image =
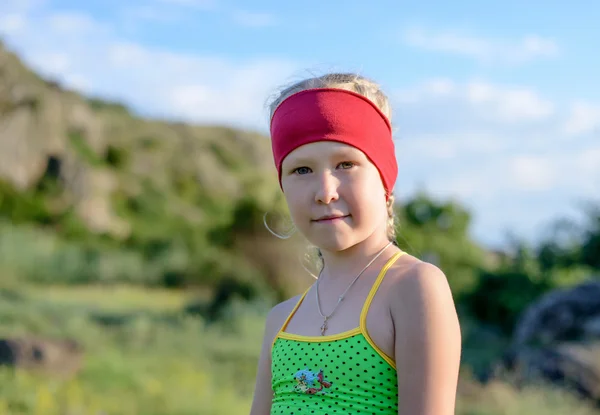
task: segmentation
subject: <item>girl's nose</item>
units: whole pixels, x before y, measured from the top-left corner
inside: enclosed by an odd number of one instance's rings
[[[315,200],[317,203],[328,204],[338,199],[339,197],[338,193],[339,183],[340,185],[339,179],[329,172],[327,171],[319,176],[317,185],[317,189],[315,193]]]

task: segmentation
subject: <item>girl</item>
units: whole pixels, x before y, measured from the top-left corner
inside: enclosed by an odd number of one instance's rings
[[[284,90],[271,106],[271,133],[273,153],[280,181],[294,225],[319,250],[323,265],[316,282],[300,295],[277,305],[268,314],[250,415],[289,414],[353,414],[454,415],[461,346],[460,328],[449,286],[441,270],[400,250],[395,244],[392,191],[397,177],[397,171],[388,100],[376,84],[360,76],[348,74],[331,74],[302,81]]]

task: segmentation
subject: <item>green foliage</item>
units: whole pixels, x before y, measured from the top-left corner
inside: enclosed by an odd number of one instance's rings
[[[39,223],[46,224],[52,222],[53,216],[46,204],[44,197],[31,190],[23,191],[19,191],[7,183],[0,180],[0,216],[8,219],[14,223]]]
[[[253,379],[260,343],[258,319],[255,311],[246,309],[247,318],[229,326],[226,331],[219,327],[210,328],[201,319],[184,316],[177,307],[182,301],[174,303],[169,299],[182,293],[165,295],[161,292],[144,292],[126,291],[130,297],[118,295],[119,303],[115,305],[115,295],[110,291],[96,290],[94,307],[87,301],[76,301],[82,293],[52,290],[50,299],[42,293],[27,290],[20,293],[20,297],[11,304],[0,303],[0,332],[2,336],[33,334],[46,337],[75,339],[83,345],[86,354],[82,371],[74,379],[63,379],[38,373],[6,369],[0,370],[0,412],[4,414],[59,414],[70,413],[101,414],[191,414],[196,413],[219,414],[248,412],[253,385]]]
[[[586,252],[595,252],[594,240],[600,236],[600,227],[595,229],[591,226],[584,230],[578,229],[572,224],[564,221],[559,221],[554,224],[551,234],[536,247],[531,247],[522,242],[515,241],[512,255],[506,263],[492,269],[478,270],[477,283],[471,290],[461,297],[461,305],[480,321],[501,328],[505,335],[510,335],[517,320],[524,311],[526,307],[548,291],[578,284],[590,278],[594,272],[594,263],[586,260]],[[595,218],[591,216],[590,223],[594,222]]]
[[[547,281],[537,281],[524,271],[516,269],[512,270],[508,269],[504,271],[490,272],[481,272],[476,286],[472,293],[464,295],[463,302],[469,311],[481,321],[499,326],[506,335],[510,335],[519,315],[529,304],[550,288]]]
[[[82,97],[52,81],[45,81],[22,65],[18,58],[1,47],[0,56],[11,69],[10,86],[23,86],[36,101],[30,106],[26,98],[21,102],[24,116],[30,118],[29,137],[20,137],[39,160],[48,159],[46,169],[37,182],[24,189],[15,189],[7,180],[0,180],[0,227],[10,232],[0,236],[0,273],[28,283],[111,284],[120,282],[177,287],[203,286],[215,292],[214,304],[222,304],[225,290],[219,281],[235,281],[242,293],[256,293],[265,288],[265,274],[271,272],[268,264],[255,261],[237,245],[239,235],[249,240],[261,233],[262,212],[273,209],[279,190],[272,171],[264,168],[264,161],[271,155],[268,138],[226,127],[202,127],[144,119],[134,116],[124,105],[93,97]],[[47,154],[47,147],[38,145],[48,132],[52,132],[52,154]],[[0,101],[12,104],[11,97],[3,95],[0,87]],[[27,173],[34,175],[44,166],[36,165]],[[20,249],[11,248],[17,242]]]
[[[105,100],[97,98],[90,98],[86,100],[90,105],[93,110],[100,111],[107,110],[119,112],[126,114],[130,114],[128,108],[123,104]]]
[[[123,169],[127,164],[129,160],[129,156],[127,152],[122,148],[110,145],[106,150],[105,161],[108,165],[114,168],[119,169]]]
[[[6,290],[0,290],[0,336],[7,337],[33,334],[43,337],[76,339],[83,347],[85,355],[81,372],[72,378],[60,378],[32,371],[0,368],[0,413],[10,415],[108,414],[113,415],[198,415],[249,414],[255,380],[257,363],[262,341],[264,318],[267,308],[260,304],[232,304],[224,312],[227,320],[217,325],[207,324],[202,318],[183,314],[181,310],[189,295],[181,291],[89,286],[79,288],[55,287],[43,290],[22,287],[5,296]],[[522,415],[531,413],[589,415],[597,413],[571,396],[542,385],[521,390],[505,383],[496,383],[486,386],[479,385],[467,374],[463,372],[457,398],[457,415],[494,414]]]
[[[421,192],[404,205],[399,206],[397,214],[399,220],[398,243],[401,248],[412,254],[422,258],[439,266],[446,274],[453,292],[458,296],[469,291],[476,282],[476,270],[485,265],[485,251],[472,240],[469,235],[470,215],[467,211],[455,202],[440,202]]]
[[[133,282],[153,283],[158,277],[151,264],[146,262],[141,254],[133,250],[112,248],[91,243],[85,244],[64,240],[48,230],[37,229],[31,226],[18,226],[0,222],[0,261],[1,269],[4,273],[17,276],[22,281],[50,284],[67,284]]]
[[[137,140],[140,144],[141,149],[146,150],[154,150],[159,148],[160,146],[160,142],[161,140],[155,137],[149,136],[145,136],[143,137],[142,137]]]
[[[81,130],[77,129],[72,129],[68,134],[70,144],[73,149],[84,161],[88,163],[92,166],[99,166],[103,164],[103,160],[88,144],[85,139],[84,134]]]
[[[581,261],[585,264],[597,270],[600,270],[600,203],[597,205],[593,205],[588,208],[588,219],[587,228],[584,232],[581,250]]]

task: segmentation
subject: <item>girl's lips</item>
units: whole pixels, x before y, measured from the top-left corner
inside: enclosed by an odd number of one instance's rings
[[[328,218],[319,219],[314,222],[323,223],[329,223],[339,221],[349,216],[350,215],[346,215],[344,216],[340,216]]]

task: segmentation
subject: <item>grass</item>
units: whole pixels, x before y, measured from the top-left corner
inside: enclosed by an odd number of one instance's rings
[[[460,415],[528,415],[533,414],[566,415],[597,415],[599,412],[590,406],[562,390],[557,389],[547,385],[532,385],[522,389],[518,389],[509,384],[500,382],[493,382],[485,386],[478,385],[469,379],[469,375],[465,374],[462,381],[463,384],[468,384],[459,395],[456,413]]]
[[[219,325],[207,325],[201,318],[185,315],[180,311],[191,295],[179,291],[124,287],[74,287],[56,286],[40,288],[0,289],[0,336],[36,334],[52,337],[74,338],[81,342],[86,350],[82,372],[70,379],[61,379],[39,373],[0,368],[0,415],[175,415],[202,414],[211,415],[248,414],[251,403],[255,371],[263,330],[264,308],[234,304],[229,311],[227,320]],[[573,397],[547,388],[536,388],[519,391],[507,384],[495,383],[484,387],[477,384],[465,373],[461,378],[457,415],[516,415],[538,413],[553,415],[590,415],[595,413]]]
[[[0,298],[0,333],[1,337],[34,334],[55,338],[76,338],[86,350],[83,370],[73,379],[56,379],[40,373],[30,373],[3,368],[0,373],[0,414],[116,414],[199,414],[248,413],[253,384],[250,386],[261,339],[246,331],[259,329],[260,318],[248,317],[254,321],[242,321],[224,326],[208,326],[200,319],[179,313],[188,296],[174,291],[139,289],[123,287],[114,289],[82,287],[71,289],[45,287],[42,291],[29,288],[19,291],[4,291]],[[240,335],[246,339],[240,348]]]
[[[105,286],[84,285],[80,286],[48,286],[41,290],[33,285],[23,290],[29,299],[37,302],[44,301],[65,306],[96,307],[104,311],[118,312],[152,310],[156,312],[175,312],[181,310],[188,302],[197,298],[196,293],[185,293],[180,291],[141,287],[121,286]]]

